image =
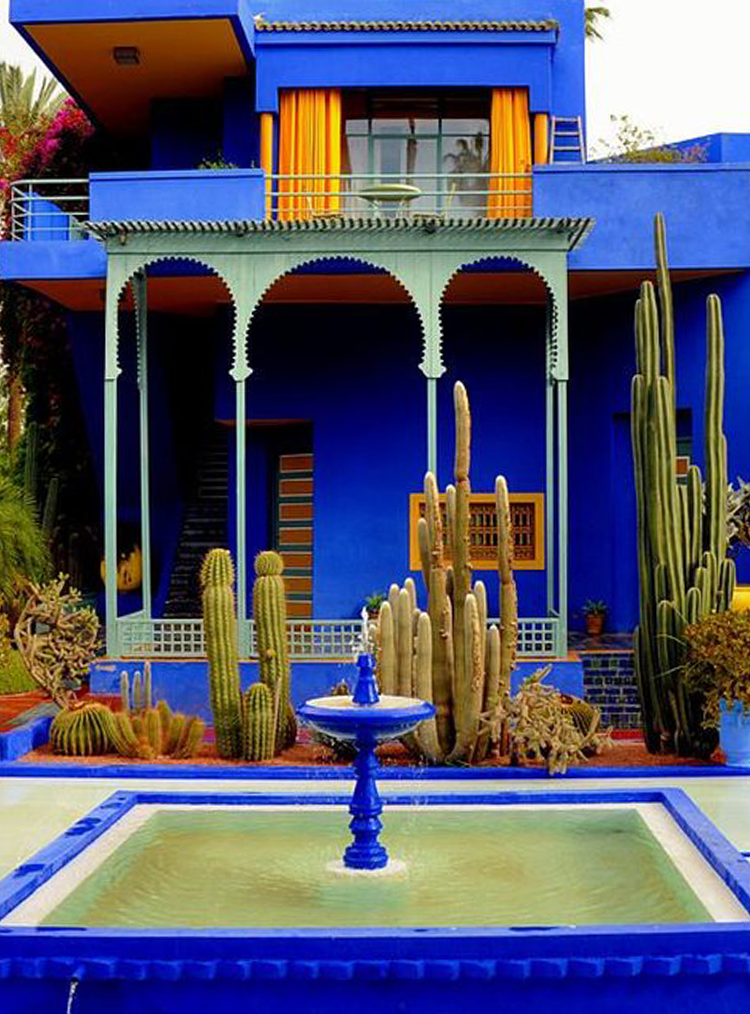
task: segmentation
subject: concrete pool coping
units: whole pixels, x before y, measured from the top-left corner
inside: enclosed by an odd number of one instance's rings
[[[191,1014],[219,1004],[279,1014],[295,1009],[321,1014],[345,1003],[366,1014],[398,1009],[411,1014],[452,1014],[471,1003],[524,1004],[538,1010],[553,1003],[558,1014],[577,1014],[595,1004],[599,1014],[618,1014],[632,1006],[642,1014],[663,1014],[664,1007],[681,1003],[717,1012],[750,1009],[750,926],[718,923],[687,926],[645,926],[398,931],[386,929],[302,930],[109,930],[0,928],[0,1002],[4,1014],[28,1014],[29,1009],[64,1009],[77,989],[73,1014],[106,1009],[109,1014],[138,1014],[151,1009],[167,1014]],[[595,792],[579,782],[551,794],[545,774],[536,771],[537,784],[511,794],[532,803],[563,794],[579,804],[611,792],[620,798],[675,796],[674,790],[651,787]],[[307,803],[320,798],[307,779],[279,781],[276,789],[259,779],[253,803],[260,797],[283,805],[298,797]],[[689,798],[678,791],[687,813],[705,824],[712,841],[730,850],[733,861],[722,876],[745,881],[750,866]],[[77,785],[84,800],[105,792],[107,786],[69,777],[68,786],[60,783],[60,804]],[[429,795],[452,803],[470,786],[464,779],[445,784]],[[200,795],[222,804],[235,798],[236,790],[214,776],[216,784]],[[322,789],[338,804],[345,800],[350,774],[340,769],[330,774],[343,784]],[[157,790],[147,785],[131,793],[158,801],[175,797],[168,782]],[[725,782],[734,804],[744,807],[749,788],[734,779]],[[503,787],[479,786],[461,799],[511,796]],[[426,791],[423,785],[402,786],[393,781],[386,789],[388,802],[398,802],[400,792]],[[714,770],[714,782],[692,781],[707,802],[722,780]],[[4,788],[24,806],[25,784],[13,779]],[[93,830],[80,818],[70,839],[77,845]],[[38,778],[27,783],[31,793],[45,793],[56,781]],[[128,771],[130,782],[146,781],[141,771]],[[67,811],[80,816],[85,809],[75,802]],[[244,772],[250,786],[256,775],[254,770]]]
[[[63,864],[22,902],[3,915],[3,897],[4,881],[0,881],[0,926],[30,927],[39,926],[85,878],[91,875],[152,817],[165,811],[185,813],[194,810],[228,813],[241,809],[278,813],[289,812],[324,812],[334,807],[341,810],[342,827],[346,824],[347,801],[339,797],[317,803],[290,797],[283,805],[247,797],[240,802],[207,802],[193,795],[175,794],[169,803],[132,801],[122,792],[98,808],[108,825],[102,830],[97,829],[98,814],[95,810],[78,824],[90,827],[96,836],[80,851],[60,836],[50,846],[51,851],[59,844],[63,855]],[[582,802],[576,797],[566,796],[564,802],[545,801],[523,802],[477,802],[470,800],[434,803],[427,797],[410,798],[410,802],[386,801],[384,814],[414,810],[456,814],[463,812],[551,812],[566,813],[584,809],[587,813],[631,811],[637,813],[651,834],[714,922],[749,922],[750,913],[678,823],[663,802],[627,802],[622,800],[603,802]],[[111,824],[108,819],[116,801],[121,803],[119,817]],[[703,843],[701,831],[690,814],[687,824]],[[676,793],[671,798],[674,811],[679,812],[684,801]],[[66,861],[64,855],[72,851],[76,854]]]
[[[0,778],[64,778],[134,780],[147,779],[225,781],[272,780],[353,780],[355,776],[351,765],[331,766],[302,765],[290,766],[234,765],[128,764],[115,763],[105,764],[68,762],[64,763],[44,762],[0,761]],[[665,765],[634,767],[572,767],[563,775],[549,776],[543,767],[451,767],[407,766],[379,767],[377,773],[378,781],[528,781],[536,780],[562,782],[567,780],[604,779],[655,779],[750,778],[750,767],[720,765],[712,766]]]
[[[83,854],[126,815],[139,806],[274,806],[345,806],[349,800],[345,794],[314,795],[229,793],[118,791],[110,796],[0,881],[0,921],[70,863]],[[496,792],[458,797],[449,793],[394,795],[384,800],[386,807],[401,806],[568,806],[580,807],[613,804],[659,804],[743,907],[750,912],[750,864],[681,789],[660,788],[651,790],[626,790],[582,792]],[[0,934],[15,933],[0,922]],[[176,930],[179,935],[191,935],[192,930]],[[610,928],[606,931],[621,934],[624,929]],[[41,937],[55,930],[37,930]],[[564,928],[554,928],[557,933],[569,932]]]

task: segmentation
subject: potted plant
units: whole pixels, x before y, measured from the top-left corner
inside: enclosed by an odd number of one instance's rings
[[[719,728],[720,743],[728,765],[750,767],[750,610],[722,612],[710,615],[686,627],[683,635],[689,650],[686,678],[689,688],[702,695],[705,728]]]
[[[368,619],[377,619],[381,605],[386,599],[386,594],[379,592],[373,592],[365,598],[364,607],[367,613]]]
[[[586,633],[590,636],[597,636],[601,635],[604,629],[605,620],[608,609],[607,604],[602,600],[598,600],[588,599],[583,606],[583,612],[585,617],[586,629]]]

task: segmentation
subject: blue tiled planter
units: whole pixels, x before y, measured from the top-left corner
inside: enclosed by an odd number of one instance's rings
[[[750,713],[745,711],[743,704],[736,701],[731,708],[722,700],[720,704],[720,743],[728,765],[750,767]]]

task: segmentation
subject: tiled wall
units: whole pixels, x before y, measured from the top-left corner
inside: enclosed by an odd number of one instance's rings
[[[607,652],[580,652],[581,661],[583,665],[584,695],[587,700],[601,708],[603,725],[619,729],[638,729],[640,725],[640,713],[638,692],[634,668],[634,657],[632,651],[617,651]]]

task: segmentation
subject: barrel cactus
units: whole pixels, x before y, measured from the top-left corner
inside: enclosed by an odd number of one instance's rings
[[[100,703],[93,702],[73,705],[60,711],[55,717],[50,728],[50,743],[54,753],[70,756],[90,756],[106,754],[113,749],[114,729],[113,715],[109,708]]]
[[[238,652],[237,625],[233,588],[234,572],[231,556],[228,550],[217,548],[207,552],[201,569],[204,633],[209,665],[210,700],[214,723],[217,751],[220,757],[227,759],[239,758],[242,754],[241,697]]]
[[[290,706],[290,692],[291,680],[287,633],[286,596],[283,577],[284,562],[280,555],[273,551],[263,551],[256,556],[254,565],[256,575],[253,594],[253,614],[255,622],[261,681],[267,686],[273,695],[274,716],[274,753],[280,753],[296,736],[293,711]]]

